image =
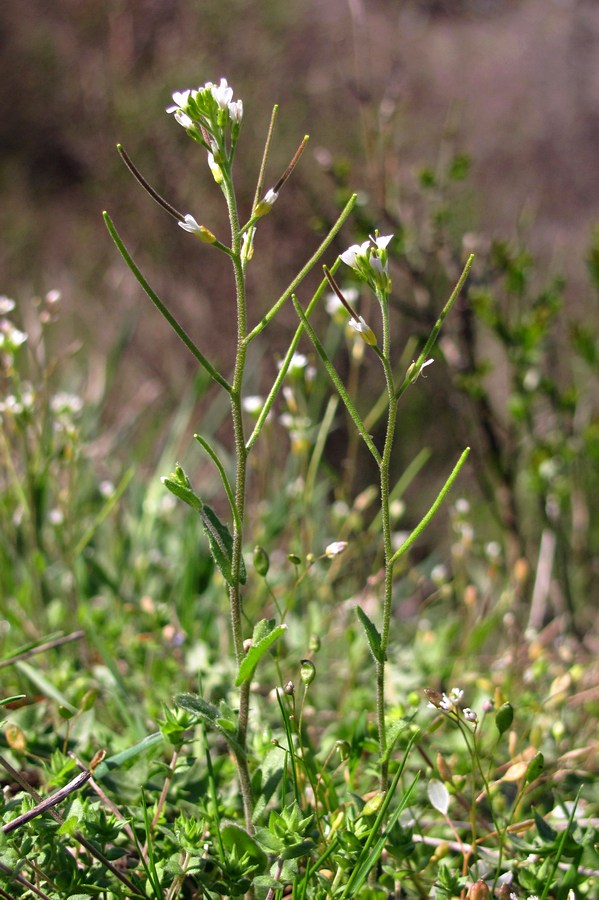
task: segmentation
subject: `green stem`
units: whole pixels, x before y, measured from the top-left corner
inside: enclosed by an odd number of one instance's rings
[[[330,245],[349,215],[357,199],[357,195],[353,194],[350,198],[337,220],[326,237],[321,243],[313,255],[303,267],[285,291],[257,325],[251,330],[246,339],[248,343],[263,331],[285,302],[293,293]]]
[[[390,466],[396,427],[397,413],[397,402],[395,398],[395,386],[390,361],[390,331],[388,297],[380,297],[383,325],[383,348],[380,357],[384,370],[388,402],[387,422],[384,448],[379,467],[380,475],[380,493],[383,542],[385,565],[383,616],[381,635],[381,658],[376,664],[376,698],[379,750],[382,761],[381,765],[380,786],[381,791],[386,791],[388,784],[388,761],[386,757],[387,743],[385,719],[385,662],[389,641],[392,605],[392,594],[394,565],[391,529],[390,502]]]
[[[358,411],[343,384],[333,365],[325,349],[308,320],[296,297],[292,294],[292,301],[302,324],[320,357],[338,393],[345,405],[357,429],[371,453],[380,466],[381,457],[371,437],[367,432]]]
[[[256,441],[268,417],[270,411],[288,371],[290,363],[297,348],[304,329],[302,322],[298,327],[280,367],[276,378],[262,408],[253,431],[248,440],[246,446],[248,452]],[[305,317],[309,317],[327,286],[327,282],[324,278],[316,291],[305,312]]]
[[[409,386],[416,380],[436,341],[444,321],[454,304],[458,298],[471,270],[474,260],[474,254],[470,254],[458,281],[434,326],[427,340],[423,349],[415,363],[410,368],[404,380],[398,389],[396,395],[397,401]]]
[[[247,331],[247,311],[244,267],[241,258],[241,239],[236,198],[229,171],[225,171],[223,185],[231,226],[231,257],[234,271],[237,312],[237,343],[234,373],[230,394],[236,461],[235,492],[234,503],[237,513],[234,520],[231,575],[231,584],[229,588],[229,600],[232,634],[237,667],[241,665],[244,655],[242,624],[242,602],[240,582],[244,527],[247,468],[247,453],[245,442],[242,408],[242,386],[247,353],[246,335]],[[253,833],[251,784],[246,752],[250,701],[249,697],[250,685],[249,680],[240,687],[237,739],[242,751],[237,758],[238,774],[246,828],[249,833]]]

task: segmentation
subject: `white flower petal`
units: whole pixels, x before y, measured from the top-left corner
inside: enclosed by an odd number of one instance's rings
[[[432,806],[438,811],[444,815],[446,815],[449,807],[450,795],[445,785],[440,781],[436,779],[432,779],[427,786],[427,793]]]
[[[178,222],[179,227],[188,232],[196,234],[200,234],[200,227],[194,217],[190,214],[186,214],[184,220]]]

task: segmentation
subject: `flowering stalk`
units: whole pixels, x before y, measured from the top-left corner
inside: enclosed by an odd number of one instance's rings
[[[381,632],[359,608],[359,617],[363,625],[374,657],[376,670],[376,712],[379,750],[381,762],[380,783],[381,792],[388,788],[388,747],[385,716],[385,670],[390,638],[393,582],[395,566],[400,557],[422,532],[438,508],[457,476],[468,454],[466,449],[429,511],[399,550],[395,552],[392,544],[390,471],[396,433],[398,400],[408,386],[414,383],[424,368],[433,362],[427,357],[435,342],[443,321],[459,294],[474,259],[470,257],[456,287],[442,312],[417,361],[412,364],[400,386],[396,386],[391,363],[391,340],[389,310],[389,299],[392,285],[388,269],[388,247],[393,235],[381,236],[376,235],[360,245],[352,245],[339,258],[354,270],[360,279],[368,285],[377,298],[381,312],[382,344],[380,348],[375,334],[368,324],[348,304],[330,272],[325,267],[325,275],[335,294],[350,316],[349,325],[376,354],[382,365],[385,382],[387,417],[384,444],[382,454],[378,452],[344,387],[340,387],[339,378],[318,340],[304,323],[359,431],[377,463],[379,475],[382,538],[384,558],[384,581]]]
[[[223,193],[230,221],[231,243],[227,246],[219,241],[209,228],[198,223],[192,214],[183,214],[163,198],[141,174],[120,145],[119,153],[136,179],[148,193],[182,228],[204,244],[214,246],[229,257],[233,268],[236,304],[236,347],[234,373],[230,384],[199,350],[146,281],[125,247],[109,217],[105,215],[107,227],[125,261],[154,304],[209,375],[229,396],[235,451],[235,480],[231,485],[225,467],[210,444],[200,436],[196,438],[217,468],[230,504],[233,522],[232,532],[193,491],[189,480],[180,466],[163,481],[170,490],[200,514],[213,557],[227,583],[232,642],[237,668],[236,684],[239,688],[239,708],[236,726],[229,745],[237,764],[246,830],[253,834],[251,784],[247,750],[251,679],[258,659],[284,631],[285,625],[270,627],[266,634],[260,622],[253,631],[256,642],[248,651],[243,632],[242,589],[246,577],[243,555],[248,455],[281,386],[303,329],[299,326],[256,426],[249,440],[245,438],[243,414],[243,382],[249,343],[264,329],[323,254],[347,217],[357,198],[352,197],[329,233],[283,294],[254,328],[249,331],[246,288],[246,268],[253,255],[253,236],[260,218],[270,210],[304,150],[307,138],[302,141],[285,172],[260,201],[265,168],[276,115],[276,107],[272,118],[250,220],[241,228],[232,171],[243,115],[242,100],[233,100],[233,92],[224,78],[218,85],[208,82],[201,88],[173,93],[173,105],[167,110],[190,137],[204,148],[213,179]],[[204,716],[210,707],[203,699],[183,694],[175,701],[184,708],[187,701]],[[324,287],[325,281],[310,303],[308,313],[314,307]]]

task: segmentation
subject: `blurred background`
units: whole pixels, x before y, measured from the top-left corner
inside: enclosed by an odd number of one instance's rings
[[[143,377],[180,378],[177,357],[155,352],[155,341],[170,339],[119,262],[100,218],[106,207],[147,274],[196,333],[204,332],[211,347],[228,326],[229,315],[222,315],[221,259],[204,248],[199,249],[132,182],[114,149],[120,141],[155,187],[178,207],[226,235],[220,196],[206,176],[204,156],[164,112],[172,92],[226,76],[246,109],[238,166],[241,203],[250,204],[271,107],[280,103],[280,117],[268,174],[274,182],[306,132],[312,136],[308,151],[261,238],[260,277],[255,286],[258,309],[264,309],[315,245],[319,227],[335,213],[335,191],[323,181],[327,162],[348,166],[350,187],[362,191],[369,214],[376,219],[386,202],[409,219],[412,188],[422,168],[438,166],[440,154],[458,151],[471,157],[471,173],[459,199],[462,230],[509,237],[526,227],[529,247],[549,266],[572,278],[571,302],[584,304],[583,268],[591,230],[599,218],[599,7],[591,0],[310,0],[296,3],[261,2],[250,7],[240,0],[165,2],[161,0],[27,0],[27,4],[6,0],[0,5],[0,155],[2,291],[20,296],[60,288],[75,330],[89,325],[102,353],[112,345],[125,320],[137,319],[136,355]],[[355,238],[350,226],[339,243],[344,246]],[[277,254],[267,251],[276,240]]]
[[[326,260],[376,228],[396,235],[398,261],[393,272],[398,346],[412,333],[420,341],[449,295],[468,250],[479,253],[471,284],[481,306],[491,297],[498,309],[516,295],[520,315],[551,290],[559,294],[561,322],[584,322],[589,382],[596,326],[599,201],[599,7],[594,0],[307,0],[303,2],[179,0],[4,0],[0,5],[0,291],[16,299],[26,323],[33,299],[54,288],[62,294],[61,321],[51,340],[80,359],[85,397],[102,405],[111,453],[138,454],[144,464],[163,444],[164,423],[175,410],[195,369],[121,261],[102,223],[101,211],[107,209],[145,276],[202,348],[226,370],[232,359],[232,278],[220,255],[193,241],[145,195],[122,165],[114,146],[119,141],[161,195],[227,240],[222,199],[207,170],[203,153],[165,111],[174,92],[226,77],[244,106],[243,132],[236,159],[240,206],[249,214],[272,105],[281,107],[265,184],[274,185],[306,132],[311,136],[307,151],[272,213],[260,225],[250,280],[252,322],[273,304],[335,219],[349,192],[360,191],[360,205]],[[522,438],[512,420],[511,332],[500,348],[488,314],[486,331],[475,331],[463,310],[442,346],[443,359],[405,409],[398,472],[424,444],[432,448],[434,461],[413,503],[423,509],[466,440],[478,451],[480,490],[505,500],[500,522],[517,533],[509,493],[515,489]],[[546,356],[559,389],[571,389],[566,325],[558,325]],[[262,348],[267,375],[297,319],[290,309],[280,315]],[[454,376],[463,375],[462,393],[450,394],[444,364]],[[327,450],[333,461],[345,452],[343,429]],[[592,390],[583,405],[586,424],[597,422]],[[545,410],[540,428],[562,428]],[[300,297],[306,303],[313,281],[303,287]],[[264,388],[257,370],[253,391]],[[478,380],[485,374],[484,404]],[[465,363],[468,346],[478,357]],[[499,278],[503,293],[491,288]]]

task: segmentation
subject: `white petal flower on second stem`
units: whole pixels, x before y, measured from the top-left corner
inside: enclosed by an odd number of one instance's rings
[[[185,231],[199,235],[201,230],[200,226],[195,219],[191,214],[186,214],[183,221],[179,221],[178,224]]]
[[[166,109],[168,113],[174,112],[178,109],[184,110],[187,105],[191,91],[187,90],[182,92],[175,92],[171,95],[175,105],[174,105]]]
[[[349,319],[348,323],[351,329],[352,329],[360,335],[365,343],[370,346],[377,346],[377,338],[362,316],[358,316],[355,320],[353,317]]]
[[[213,84],[210,84],[210,89],[214,98],[221,109],[227,109],[233,98],[233,89],[228,86],[228,81],[224,78],[222,78],[218,87]]]

